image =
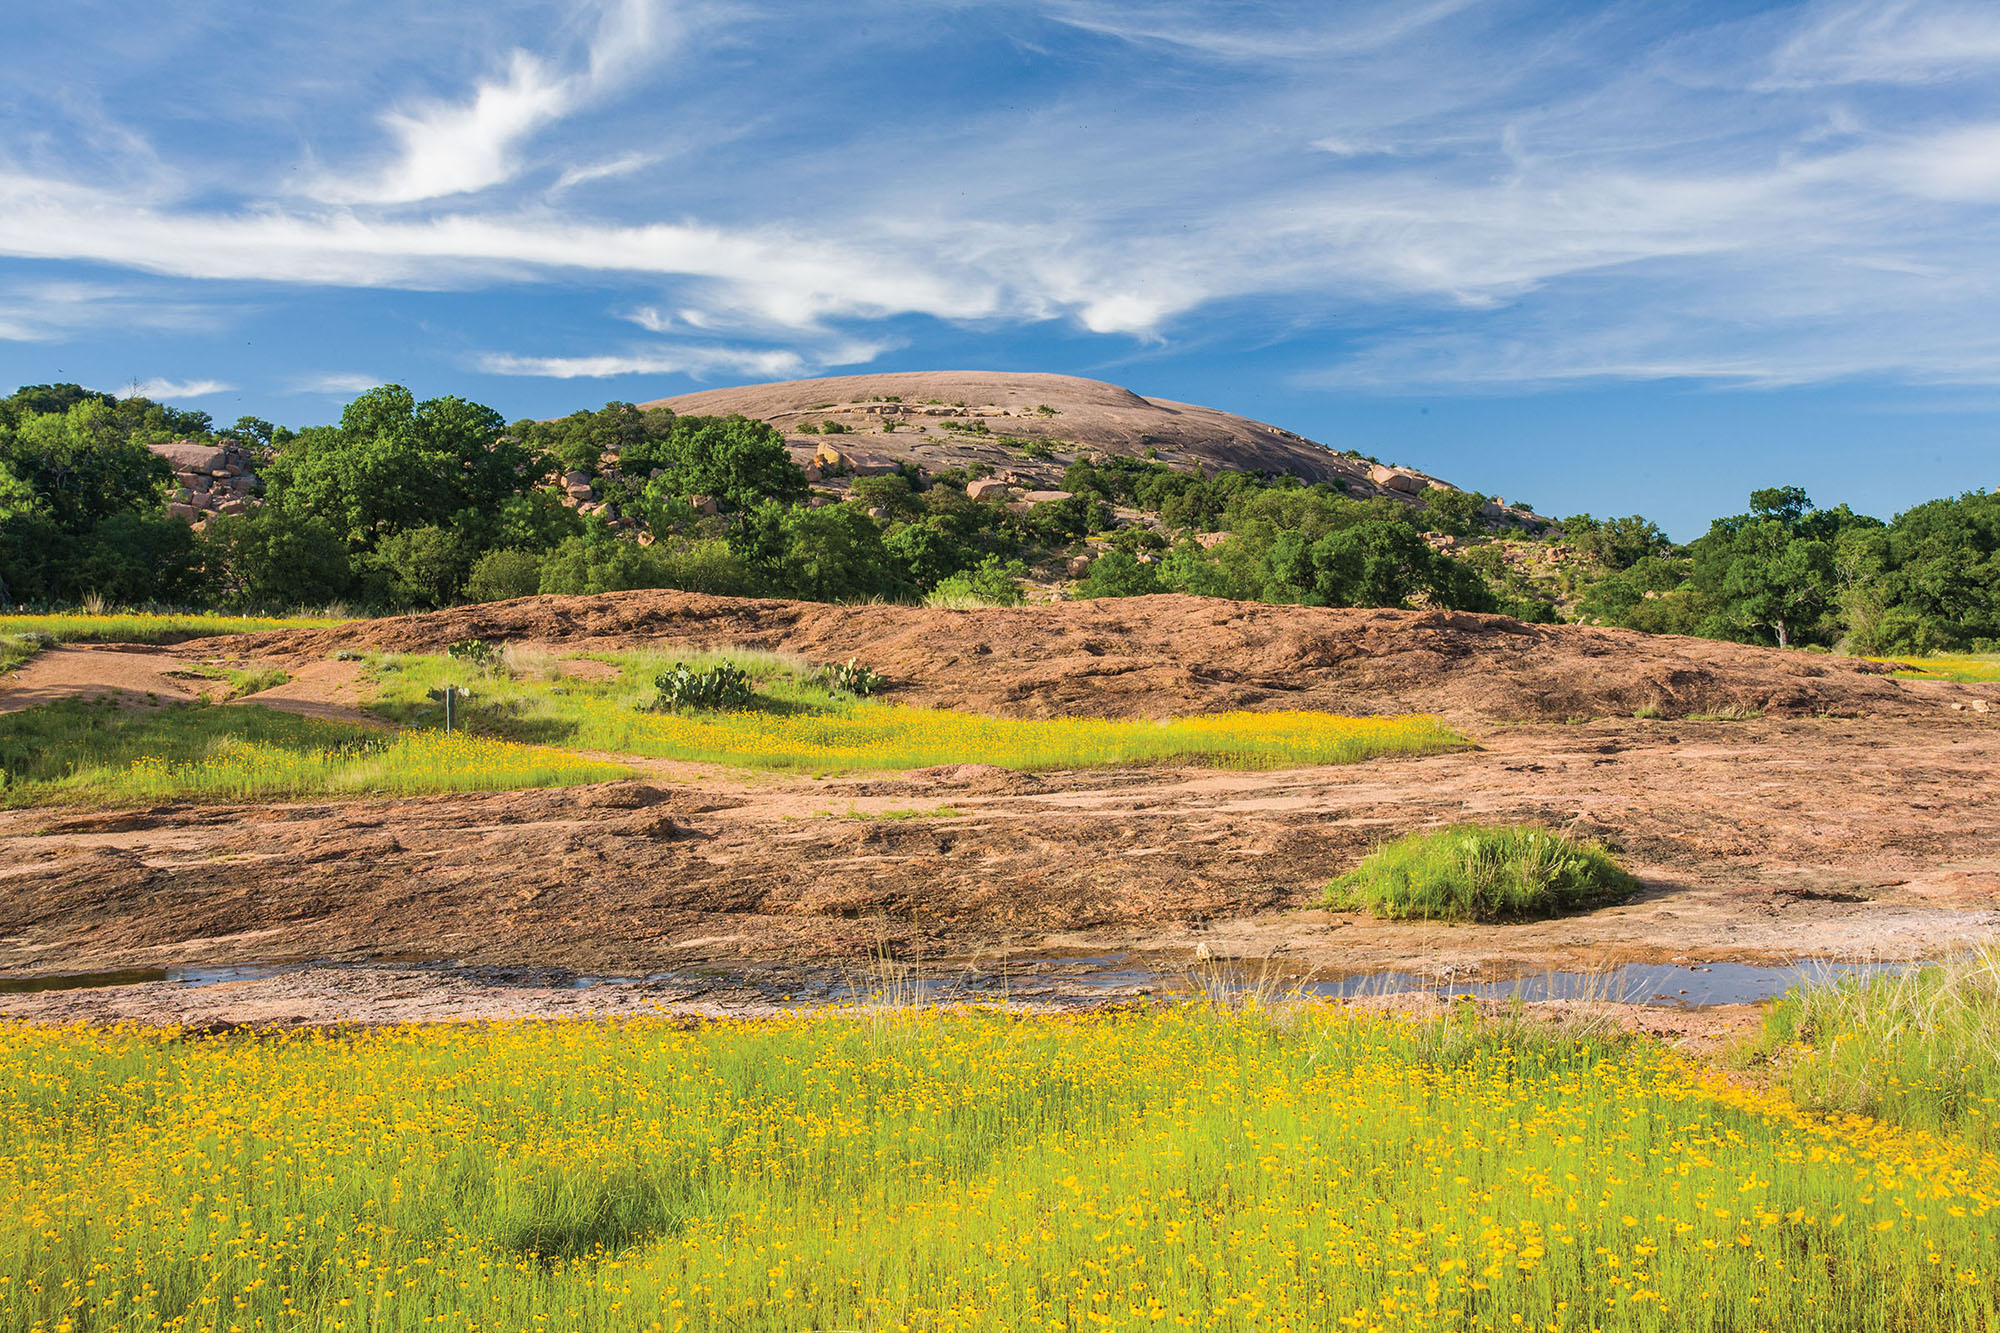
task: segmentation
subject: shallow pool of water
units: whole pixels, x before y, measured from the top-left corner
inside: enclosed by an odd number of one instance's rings
[[[930,1003],[1012,1001],[1088,1005],[1158,994],[1266,992],[1278,997],[1350,998],[1415,992],[1446,998],[1607,1001],[1684,1008],[1762,1002],[1803,981],[1828,981],[1905,969],[1917,964],[1809,961],[1791,965],[1711,964],[1631,964],[1597,971],[1552,971],[1504,979],[1446,978],[1401,971],[1272,980],[1267,965],[1255,961],[1203,963],[1200,972],[1122,954],[1014,958],[997,965],[941,967],[929,972],[906,966],[824,967],[737,972],[705,968],[626,975],[577,973],[562,969],[467,966],[448,961],[392,960],[267,962],[217,967],[176,967],[0,978],[0,995],[163,983],[199,988],[319,969],[346,971],[418,971],[484,985],[577,990],[606,986],[640,986],[659,990],[664,1001],[688,1001],[717,990],[779,1004],[819,1005],[907,999]]]

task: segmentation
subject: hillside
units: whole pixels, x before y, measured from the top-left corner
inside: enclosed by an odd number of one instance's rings
[[[821,378],[716,389],[661,399],[640,406],[665,406],[681,414],[742,415],[767,421],[783,432],[801,462],[838,453],[867,469],[878,460],[915,463],[931,471],[982,466],[1027,488],[1056,486],[1068,460],[1091,455],[1150,457],[1185,469],[1265,471],[1343,485],[1357,498],[1380,494],[1411,500],[1443,481],[1416,470],[1377,463],[1355,453],[1342,453],[1281,428],[1216,409],[1139,395],[1117,385],[1066,375],[985,371],[932,371]],[[845,430],[830,436],[820,432],[828,421]],[[1053,456],[1038,457],[1022,449],[1025,442]]]
[[[1170,594],[962,612],[883,604],[848,606],[660,591],[528,598],[411,616],[218,639],[176,651],[313,664],[338,651],[438,652],[464,639],[536,643],[576,651],[754,648],[830,662],[856,657],[888,676],[893,701],[1016,716],[1163,716],[1236,709],[1311,708],[1346,713],[1436,712],[1456,720],[1494,722],[1647,715],[1930,717],[1964,694],[1898,682],[1877,664],[1726,643],[1587,626],[1527,624],[1501,616],[1456,612],[1273,606]]]

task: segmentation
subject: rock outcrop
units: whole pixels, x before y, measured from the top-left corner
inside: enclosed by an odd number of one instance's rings
[[[150,445],[152,452],[166,460],[174,469],[174,481],[167,508],[170,515],[200,527],[217,514],[242,514],[261,503],[262,483],[247,452],[237,440],[225,438],[213,443],[180,440]]]

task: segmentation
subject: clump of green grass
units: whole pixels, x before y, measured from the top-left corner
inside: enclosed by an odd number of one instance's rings
[[[1364,910],[1380,918],[1455,921],[1486,921],[1558,915],[1628,896],[1638,884],[1601,845],[1532,825],[1461,824],[1401,838],[1377,848],[1355,870],[1329,884],[1324,899],[1329,908]]]
[[[1235,713],[1164,720],[1075,718],[1013,719],[881,703],[852,696],[807,665],[771,655],[722,654],[671,660],[647,652],[595,657],[617,669],[615,680],[481,669],[433,655],[381,657],[370,661],[380,687],[375,710],[399,722],[432,721],[438,712],[430,693],[452,683],[473,691],[464,715],[474,730],[522,741],[647,756],[801,772],[892,770],[978,762],[1024,771],[1167,762],[1204,763],[1237,768],[1270,768],[1355,762],[1383,755],[1425,754],[1463,747],[1467,740],[1433,717],[1349,718],[1317,713]],[[658,711],[655,679],[678,660],[699,671],[708,661],[734,663],[757,687],[742,711],[680,714]]]
[[[0,674],[10,671],[31,660],[41,652],[56,645],[58,641],[53,635],[41,630],[28,630],[16,632],[0,632]]]
[[[113,804],[165,800],[236,800],[276,796],[397,795],[560,786],[629,776],[623,768],[543,747],[427,731],[387,734],[372,728],[312,719],[253,705],[222,707],[196,703],[153,710],[121,710],[108,700],[67,699],[0,717],[0,804],[15,806],[58,804]]]
[[[1964,956],[1902,972],[1803,984],[1788,991],[1766,1013],[1763,1030],[1747,1054],[1775,1066],[1798,1104],[1820,1110],[1866,1114],[1925,1129],[1959,1134],[1990,1148],[2000,1148],[2000,946],[1990,946]]]
[[[259,693],[286,683],[291,679],[289,672],[279,668],[240,668],[202,664],[183,667],[167,674],[179,676],[189,676],[228,682],[225,698],[232,700]]]

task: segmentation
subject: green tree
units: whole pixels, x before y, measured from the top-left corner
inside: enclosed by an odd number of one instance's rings
[[[1372,519],[1327,534],[1316,541],[1308,541],[1304,533],[1286,532],[1269,548],[1265,593],[1268,600],[1331,606],[1403,607],[1418,599],[1450,609],[1490,611],[1496,607],[1492,590],[1477,574],[1428,545],[1409,524]]]
[[[748,512],[730,537],[731,547],[739,552],[763,584],[778,595],[816,601],[835,602],[906,596],[913,588],[901,565],[885,544],[880,526],[857,507],[841,503],[812,508],[767,501]]]
[[[662,475],[647,482],[644,493],[650,519],[657,526],[689,514],[688,500],[696,496],[711,498],[727,511],[748,511],[766,500],[788,505],[805,499],[808,487],[803,469],[792,462],[781,435],[767,423],[740,416],[677,418],[669,435],[660,446],[655,463]]]
[[[424,610],[440,608],[458,601],[475,555],[473,545],[459,528],[430,525],[389,532],[358,563],[380,599],[393,607]]]
[[[265,476],[275,502],[330,521],[354,549],[370,548],[389,534],[421,528],[455,526],[462,513],[493,513],[545,470],[518,441],[500,436],[504,423],[492,409],[452,396],[417,402],[407,388],[393,384],[366,392],[343,409],[339,426],[303,430],[278,452]]]
[[[1826,635],[1838,625],[1829,621],[1839,592],[1833,546],[1846,510],[1819,515],[1801,487],[1783,487],[1754,490],[1749,513],[1716,520],[1707,534],[1693,545],[1692,583],[1715,607],[1723,634],[1753,642],[1773,642],[1781,648]]]
[[[205,526],[202,537],[210,598],[235,607],[269,609],[323,605],[349,597],[355,591],[346,540],[324,518],[265,505],[244,515],[214,517]]]
[[[1152,562],[1142,562],[1131,552],[1115,548],[1106,551],[1091,562],[1086,575],[1076,586],[1076,595],[1081,598],[1126,597],[1154,594],[1166,591],[1159,578],[1157,565]]]
[[[61,412],[27,413],[0,433],[0,463],[34,492],[38,508],[65,532],[82,533],[113,514],[155,513],[162,507],[172,468],[133,437],[130,423],[122,419],[116,407],[97,399],[86,399]]]
[[[473,563],[466,579],[464,594],[469,602],[490,602],[534,595],[540,591],[542,556],[532,551],[508,548],[488,550]]]

